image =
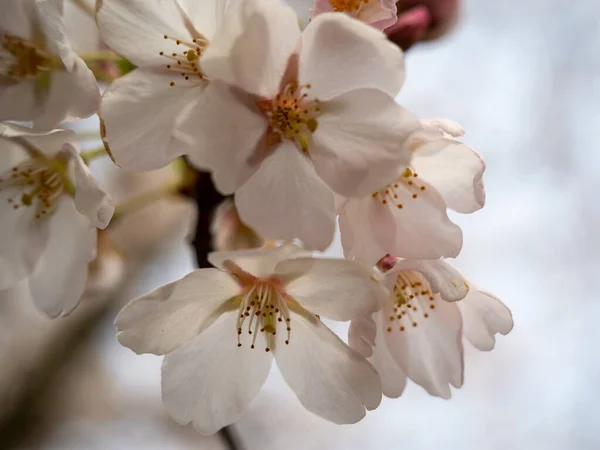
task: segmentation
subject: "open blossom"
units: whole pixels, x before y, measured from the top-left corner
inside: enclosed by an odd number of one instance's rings
[[[96,112],[99,104],[100,94],[94,75],[71,48],[66,34],[63,16],[63,0],[3,0],[0,18],[0,120],[32,121],[35,128],[49,130],[63,121],[71,121],[90,116]]]
[[[96,251],[96,228],[103,228],[108,224],[114,209],[111,200],[99,189],[77,151],[74,132],[66,130],[57,130],[43,134],[36,134],[27,128],[10,124],[0,124],[0,246],[0,290],[6,291],[26,283],[34,301],[47,315],[56,316],[70,312],[77,304],[85,286],[88,262],[94,259]]]
[[[482,180],[485,164],[482,157],[474,150],[454,139],[463,134],[462,128],[453,122],[437,119],[422,121],[423,129],[412,136],[408,144],[413,150],[410,163],[398,170],[397,175],[384,186],[361,198],[341,200],[339,221],[341,237],[345,256],[349,258],[358,257],[372,264],[388,253],[407,258],[423,258],[456,257],[462,248],[462,231],[447,216],[446,209],[450,208],[461,213],[471,213],[483,207],[485,200],[485,193]]]
[[[470,286],[460,273],[443,260],[401,260],[385,274],[384,283],[389,290],[389,296],[381,311],[372,316],[353,321],[349,330],[349,344],[370,359],[381,377],[383,392],[387,397],[399,397],[405,388],[407,377],[422,386],[429,394],[446,398],[451,396],[450,385],[458,388],[462,386],[464,367],[462,337],[466,338],[477,349],[486,351],[494,348],[496,333],[505,335],[511,331],[513,323],[510,311],[500,300],[490,294]]]
[[[315,0],[315,7],[310,11],[313,18],[319,14],[326,12],[341,12],[349,15],[380,30],[384,30],[397,22],[397,8],[395,0]]]
[[[236,4],[204,55],[203,70],[213,80],[206,90],[205,98],[189,110],[181,124],[181,132],[195,144],[189,158],[196,165],[211,169],[217,188],[224,193],[235,193],[235,200],[241,219],[265,238],[288,240],[298,238],[311,248],[323,249],[329,245],[333,237],[335,217],[332,191],[348,196],[366,194],[379,185],[380,172],[408,162],[410,151],[402,144],[419,125],[415,117],[394,102],[393,98],[401,87],[404,77],[402,53],[379,32],[342,14],[323,14],[313,20],[301,34],[292,8],[276,0],[249,0]]]
[[[375,409],[382,398],[378,374],[361,355],[343,342],[321,322],[320,317],[343,321],[372,314],[380,305],[382,290],[370,277],[369,271],[351,261],[313,258],[305,251],[291,244],[277,248],[213,253],[208,258],[217,268],[197,270],[183,278],[129,303],[116,318],[119,342],[138,353],[166,354],[162,369],[163,402],[175,420],[183,424],[192,421],[199,432],[210,434],[239,419],[266,379],[274,358],[285,380],[308,410],[334,423],[355,423],[365,415],[365,409]]]
[[[104,142],[116,163],[125,169],[148,170],[161,167],[187,151],[186,144],[176,139],[173,134],[176,119],[191,103],[202,97],[204,89],[208,82],[200,66],[202,56],[216,32],[220,27],[228,2],[219,0],[167,0],[163,1],[131,0],[102,0],[97,14],[97,21],[102,38],[109,47],[136,65],[137,69],[113,82],[103,96],[100,112]]]

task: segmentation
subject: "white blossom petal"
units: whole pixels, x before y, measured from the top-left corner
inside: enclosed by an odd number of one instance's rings
[[[310,95],[323,100],[328,100],[356,89],[370,88],[380,90],[392,97],[396,95],[403,84],[405,75],[403,54],[399,48],[390,42],[384,34],[367,25],[342,14],[328,13],[320,15],[311,21],[303,33],[299,69],[299,79],[302,84],[311,83]]]
[[[469,292],[469,285],[461,274],[451,265],[443,260],[427,260],[408,259],[398,261],[394,267],[388,273],[391,275],[400,271],[412,271],[417,272],[424,276],[431,288],[432,292],[439,293],[445,301],[453,302],[464,299]],[[388,277],[388,289],[393,286],[395,277]]]
[[[463,382],[463,372],[464,368],[462,338],[462,322],[460,313],[456,304],[443,301],[435,301],[430,304],[426,298],[414,298],[417,305],[417,312],[410,308],[406,308],[406,315],[400,319],[388,320],[386,325],[386,318],[391,319],[396,314],[392,309],[393,303],[383,316],[383,327],[378,330],[385,335],[389,352],[409,378],[424,388],[429,394],[449,399],[451,395],[449,384],[459,388]],[[428,316],[424,317],[425,311]],[[429,308],[434,305],[434,309]]]
[[[495,334],[499,333],[506,336],[513,328],[513,321],[511,312],[499,299],[491,294],[476,289],[472,289],[469,293],[462,301],[457,303],[462,314],[463,322],[464,335],[475,348],[484,351],[488,351],[493,349],[495,345]]]
[[[216,32],[223,24],[227,10],[236,1],[232,0],[205,0],[201,1],[195,0],[177,0],[181,7],[187,14],[195,29],[210,40],[214,37]]]
[[[288,240],[299,239],[309,248],[323,250],[331,244],[335,229],[335,217],[333,193],[316,174],[309,159],[302,155],[292,143],[285,141],[265,160],[261,163],[260,168],[234,195],[240,218],[264,238],[270,240]]]
[[[446,205],[441,195],[430,185],[426,181],[419,178],[419,186],[426,188],[422,190],[409,189],[403,184],[394,190],[396,205],[388,203],[393,215],[395,216],[397,231],[394,250],[388,253],[405,258],[420,258],[435,259],[441,257],[457,257],[462,247],[462,230],[450,220],[446,211]]]
[[[376,319],[378,328],[373,349],[373,355],[369,360],[373,365],[377,371],[381,380],[383,393],[386,397],[393,398],[397,398],[401,396],[406,386],[408,377],[394,358],[389,350],[385,337],[387,325],[385,323],[385,313],[378,313]],[[408,351],[405,341],[396,340],[394,344],[401,347],[396,348],[396,352]]]
[[[261,96],[268,97],[276,94],[287,66],[288,60],[299,43],[300,33],[297,16],[292,9],[280,0],[245,0],[236,2],[228,11],[223,25],[216,33],[213,40],[201,58],[200,63],[203,71],[212,79],[217,79],[238,87],[246,91]]]
[[[69,314],[78,304],[83,293],[87,277],[88,263],[95,257],[97,232],[86,217],[79,214],[75,208],[72,199],[63,196],[59,201],[53,214],[49,217],[43,219],[49,221],[49,230],[50,238],[34,272],[29,280],[29,290],[34,303],[50,317],[55,317]]]
[[[111,198],[99,187],[96,181],[74,147],[67,145],[68,149],[72,155],[75,177],[75,206],[79,213],[86,216],[94,227],[104,229],[109,224],[114,212],[114,205]]]
[[[78,56],[74,54],[72,71],[54,70],[50,79],[49,90],[43,104],[41,113],[33,121],[34,128],[46,130],[54,128],[63,121],[73,121],[89,117],[97,112],[100,104],[100,92],[94,74]]]
[[[249,162],[267,128],[267,122],[256,107],[245,94],[234,88],[213,80],[205,90],[203,96],[181,119],[178,125],[179,137],[190,144],[189,161],[200,168],[209,169],[213,172],[213,179],[218,190],[224,194],[231,194],[258,170],[258,164],[251,165]]]
[[[20,38],[26,40],[31,40],[34,35],[34,25],[37,14],[34,1],[14,0],[2,0],[2,13],[0,16],[0,31]]]
[[[133,300],[121,310],[115,321],[118,331],[117,338],[121,344],[131,349],[138,354],[149,353],[160,355],[167,353],[195,338],[201,330],[206,320],[229,300],[241,292],[239,285],[228,273],[215,269],[199,269],[179,280],[165,285],[148,294]],[[232,327],[230,333],[236,337],[236,327]]]
[[[281,246],[273,248],[262,248],[243,250],[212,252],[208,255],[208,261],[214,266],[223,270],[227,270],[224,264],[225,261],[231,261],[245,271],[257,277],[270,277],[275,271],[276,266],[282,261],[293,258],[310,256],[313,253],[294,244],[285,244]]]
[[[371,271],[356,262],[338,259],[298,258],[284,261],[277,265],[275,272],[278,277],[287,281],[285,285],[286,292],[303,307],[316,314],[338,321],[347,321],[371,314],[379,309],[381,303],[386,296],[386,292],[381,288],[379,284],[371,279]]]
[[[413,154],[411,165],[417,173],[431,184],[443,197],[448,207],[460,213],[470,213],[481,209],[485,202],[485,192],[483,188],[482,179],[485,168],[485,163],[482,157],[475,151],[463,144],[452,140],[445,139],[426,144],[418,148]]]
[[[169,83],[173,80],[173,75],[163,72],[137,69],[113,82],[103,96],[99,113],[103,123],[104,135],[103,139],[116,163],[123,168],[135,170],[150,170],[162,167],[189,150],[184,143],[174,138],[173,133],[178,116],[184,112],[191,100],[202,96],[203,86],[191,88],[170,87]]]
[[[375,322],[372,315],[365,315],[365,316],[351,321],[348,331],[348,345],[359,352],[363,356],[368,358],[373,355],[373,348],[375,345],[377,330]]]
[[[387,206],[373,200],[371,196],[359,199],[352,199],[345,204],[344,209],[339,215],[339,229],[345,258],[359,258],[372,267],[377,261],[395,248],[396,234],[396,220]]]
[[[238,347],[237,338],[237,311],[224,314],[202,333],[186,344],[165,356],[162,369],[162,396],[164,404],[174,420],[183,425],[193,420],[194,427],[202,434],[212,434],[225,426],[235,422],[241,417],[245,409],[261,388],[269,372],[273,353],[263,351],[266,346],[259,342],[255,350],[246,345]],[[259,333],[257,341],[264,340],[263,333]]]
[[[184,24],[184,18],[176,0],[99,0],[96,19],[103,41],[112,49],[139,67],[164,67],[166,63],[164,56],[159,55],[160,51],[169,54],[180,50],[176,43],[176,39],[191,41],[192,37]],[[165,34],[171,39],[164,39]]]
[[[403,145],[413,131],[420,126],[416,117],[395,103],[392,97],[373,89],[362,89],[349,92],[327,102],[321,104],[322,113],[318,119],[318,127],[313,135],[314,148],[310,150],[311,159],[314,163],[316,172],[328,183],[335,192],[347,197],[358,196],[372,193],[381,187],[382,177],[388,176],[396,168],[408,164],[411,154],[409,148]]]
[[[18,82],[4,81],[0,82],[0,121],[9,120],[13,120],[26,121],[40,114],[41,108],[37,100],[35,85],[35,81],[26,80]]]
[[[365,407],[369,410],[375,409],[381,401],[381,386],[377,373],[368,361],[355,350],[349,347],[315,317],[302,315],[293,313],[291,317],[291,334],[288,346],[283,343],[285,337],[278,334],[277,345],[275,349],[275,359],[283,377],[305,408],[323,418],[338,424],[356,423],[365,416]]]

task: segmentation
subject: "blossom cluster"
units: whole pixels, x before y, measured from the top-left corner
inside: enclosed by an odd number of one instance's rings
[[[117,165],[128,170],[153,170],[183,156],[195,168],[210,172],[217,190],[232,196],[240,219],[268,243],[264,248],[212,253],[208,258],[215,268],[201,269],[128,303],[116,319],[118,342],[138,353],[165,355],[162,371],[163,402],[174,419],[209,434],[239,419],[266,380],[273,360],[305,409],[335,423],[355,423],[379,405],[382,396],[399,397],[409,378],[433,395],[450,398],[450,387],[463,385],[463,337],[480,350],[493,349],[496,333],[507,334],[513,326],[510,311],[496,298],[467,281],[445,258],[456,258],[462,247],[462,230],[448,218],[447,209],[470,214],[484,207],[484,158],[459,140],[464,132],[458,124],[445,119],[420,119],[395,102],[405,78],[404,54],[387,36],[402,24],[394,0],[318,0],[296,11],[282,0],[98,0],[94,14],[104,44],[136,67],[107,86],[101,98],[94,74],[71,48],[66,36],[62,0],[4,0],[0,22],[0,120],[11,121],[0,124],[0,227],[0,290],[4,294],[26,286],[34,302],[50,316],[66,315],[76,306],[84,289],[88,262],[95,258],[97,228],[107,227],[114,210],[112,202],[92,178],[72,132],[55,126],[97,113],[105,150]],[[345,259],[322,259],[313,254],[331,245],[338,222]],[[324,319],[350,323],[347,344],[325,325]]]

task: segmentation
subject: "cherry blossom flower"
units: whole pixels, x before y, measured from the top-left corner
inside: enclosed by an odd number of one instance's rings
[[[371,194],[358,199],[340,200],[338,204],[340,213],[339,218],[340,231],[345,256],[349,258],[359,257],[372,265],[387,253],[407,258],[423,258],[456,257],[462,248],[462,231],[447,216],[446,209],[450,208],[461,213],[471,213],[483,207],[485,200],[485,193],[482,180],[485,164],[482,157],[474,150],[454,139],[463,134],[462,128],[453,122],[437,119],[422,121],[423,129],[412,136],[408,145],[413,151],[410,164],[401,168],[389,182]]]
[[[310,11],[313,18],[322,13],[327,12],[341,12],[349,15],[380,30],[384,30],[389,27],[395,24],[397,20],[397,8],[395,0],[315,0],[315,8]]]
[[[410,151],[402,144],[420,125],[414,116],[395,103],[393,98],[401,87],[404,77],[402,52],[376,30],[341,14],[323,14],[314,19],[301,34],[292,9],[277,0],[247,0],[236,5],[204,55],[202,69],[213,80],[206,90],[205,97],[188,111],[181,123],[181,133],[196,145],[189,157],[193,164],[212,170],[216,187],[225,194],[233,193],[241,219],[267,240],[301,239],[310,248],[325,249],[332,241],[335,223],[333,191],[348,196],[365,194],[378,187],[381,172],[408,162]]]
[[[27,284],[34,302],[48,315],[56,316],[70,312],[77,304],[86,282],[87,263],[95,258],[96,248],[96,228],[104,228],[108,224],[114,209],[111,201],[98,187],[78,153],[75,142],[75,133],[67,130],[57,130],[43,134],[36,134],[27,128],[10,124],[0,124],[0,230],[0,290],[8,291],[22,283]]]
[[[63,16],[63,0],[3,0],[0,22],[0,121],[7,120],[32,121],[35,128],[47,130],[51,129],[63,121],[71,121],[90,116],[96,112],[99,104],[100,94],[94,75],[71,48],[66,34]]]
[[[137,69],[113,82],[103,96],[100,111],[104,144],[117,164],[124,168],[138,170],[149,170],[161,167],[187,151],[186,144],[172,136],[177,117],[188,108],[191,102],[200,99],[208,82],[200,66],[200,61],[213,36],[220,27],[228,2],[224,0],[170,0],[158,1],[136,0],[102,0],[96,16],[102,39],[109,47],[136,65]]]
[[[381,398],[379,379],[374,369],[357,351],[350,348],[321,322],[320,317],[344,321],[370,314],[378,308],[384,292],[370,277],[370,272],[352,261],[314,258],[295,245],[288,244],[283,247],[212,253],[208,258],[216,268],[197,270],[183,278],[129,303],[115,319],[120,343],[138,353],[166,354],[162,369],[163,400],[172,417],[181,424],[192,422],[200,433],[210,434],[239,419],[266,379],[274,358],[285,380],[308,410],[334,423],[355,423],[365,415],[365,409],[377,408]]]
[[[450,265],[442,260],[401,260],[386,274],[383,282],[389,290],[390,294],[381,311],[372,316],[353,321],[349,330],[349,343],[371,361],[380,375],[384,395],[395,398],[401,395],[409,378],[421,386],[431,395],[447,398],[451,396],[450,385],[459,388],[463,383],[464,361],[462,338],[466,338],[476,348],[484,351],[493,350],[495,343],[495,334],[507,335],[513,327],[511,312],[502,302],[491,294],[474,288]]]

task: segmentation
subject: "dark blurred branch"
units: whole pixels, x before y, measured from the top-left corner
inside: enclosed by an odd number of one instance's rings
[[[204,172],[197,172],[193,189],[183,192],[194,199],[198,208],[196,231],[193,244],[197,262],[199,268],[212,267],[208,260],[208,254],[214,250],[213,238],[211,228],[212,221],[216,210],[226,197],[219,193],[214,186],[210,173]],[[239,438],[231,425],[220,430],[219,434],[229,450],[239,450],[243,449]]]

